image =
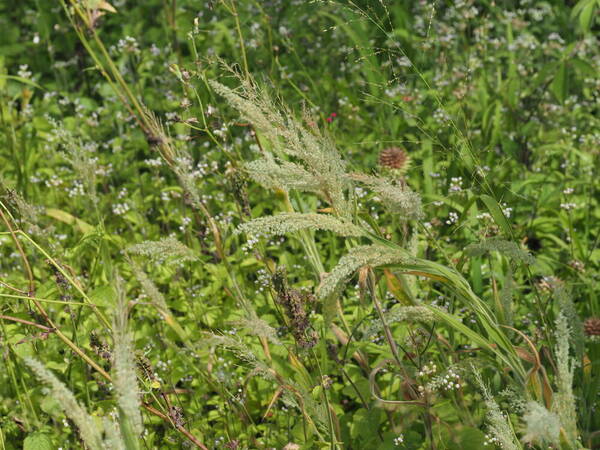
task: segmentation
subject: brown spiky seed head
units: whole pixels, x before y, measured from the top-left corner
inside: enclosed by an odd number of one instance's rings
[[[381,151],[379,158],[379,162],[382,167],[392,169],[405,169],[409,160],[409,156],[404,149],[397,147],[390,147]]]
[[[586,319],[584,322],[584,331],[587,336],[600,336],[600,318],[598,317],[593,317]]]

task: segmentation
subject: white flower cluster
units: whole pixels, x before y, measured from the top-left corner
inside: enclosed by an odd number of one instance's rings
[[[117,47],[120,52],[136,54],[140,52],[139,44],[135,38],[130,36],[126,36],[126,37],[118,41]]]
[[[403,434],[399,434],[393,441],[395,446],[399,446],[404,442],[404,438]]]
[[[131,209],[127,203],[115,203],[112,208],[113,213],[117,215],[123,215]]]
[[[250,253],[256,246],[259,242],[260,240],[260,236],[254,235],[248,235],[245,243],[243,244],[242,244],[241,248],[244,253]]]
[[[147,159],[144,161],[148,166],[153,167],[159,167],[163,165],[163,162],[161,158],[155,158],[153,159]]]
[[[265,269],[261,268],[256,271],[256,274],[257,278],[255,282],[257,286],[257,293],[261,293],[265,292],[265,290],[269,288],[270,284],[270,278],[271,278],[267,271]]]
[[[432,375],[434,375],[437,371],[437,367],[434,363],[430,366],[428,365],[424,365],[421,370],[417,373],[417,376],[422,379],[420,380],[424,383],[425,379]],[[417,388],[417,389],[421,395],[425,392],[426,388],[423,384],[419,384]]]
[[[422,389],[419,386],[418,390],[422,393],[425,389],[430,392],[440,391],[445,392],[450,392],[459,389],[465,385],[461,382],[461,378],[458,372],[454,369],[450,368],[445,374],[436,377]],[[431,374],[434,373],[430,369]],[[432,366],[434,368],[436,367]]]
[[[421,377],[431,375],[436,373],[437,371],[437,367],[434,363],[430,366],[426,365],[423,366],[422,370],[418,372],[418,376]]]
[[[182,233],[192,222],[192,218],[183,216],[185,217],[183,217],[181,218],[182,224],[179,228]]]
[[[485,437],[484,446],[492,445],[500,447],[502,447],[502,444],[498,438],[492,435],[486,434]]]
[[[454,193],[463,191],[462,190],[462,177],[452,177],[449,189],[449,192]]]
[[[448,218],[445,222],[447,225],[451,225],[457,223],[459,218],[458,214],[455,212],[450,212]]]
[[[508,218],[510,218],[513,210],[513,208],[509,207],[506,203],[502,203],[501,205],[503,214]]]
[[[83,183],[79,180],[75,180],[72,187],[71,188],[67,188],[67,193],[70,198],[71,198],[79,196],[84,196],[85,194]]]
[[[577,206],[577,204],[573,202],[566,202],[560,204],[560,208],[565,210],[568,211],[575,209]]]
[[[29,69],[28,65],[26,64],[24,64],[19,66],[19,71],[17,72],[18,76],[26,79],[30,79],[32,77],[32,73]]]
[[[56,175],[54,173],[50,178],[45,181],[46,188],[47,187],[55,187],[59,186],[63,184],[63,180]]]
[[[443,388],[448,391],[458,389],[462,386],[460,383],[460,374],[456,373],[450,369],[446,375],[442,379],[443,384],[442,385]]]

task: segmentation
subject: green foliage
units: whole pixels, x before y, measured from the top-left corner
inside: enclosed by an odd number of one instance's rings
[[[0,402],[0,449],[112,448],[259,448],[471,449],[502,444],[502,448],[593,448],[599,445],[600,350],[596,318],[600,317],[600,233],[598,81],[598,0],[562,2],[267,1],[66,0],[58,2],[24,1],[0,4]],[[400,149],[411,164],[392,170],[384,159]]]

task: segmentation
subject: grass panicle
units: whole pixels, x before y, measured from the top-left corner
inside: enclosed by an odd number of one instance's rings
[[[366,232],[360,227],[346,220],[337,218],[331,215],[314,213],[301,213],[291,212],[289,213],[282,213],[272,216],[261,217],[240,225],[236,230],[240,233],[245,233],[255,238],[261,237],[266,238],[274,236],[279,236],[303,230],[315,230],[330,231],[338,235],[348,237],[360,237]]]
[[[520,248],[516,243],[499,238],[490,238],[480,242],[468,245],[465,249],[465,253],[470,256],[473,257],[481,256],[492,251],[496,251],[512,260],[530,265],[535,264],[535,258],[528,252]]]
[[[319,193],[321,188],[319,178],[312,174],[300,165],[292,162],[283,160],[277,161],[271,156],[267,156],[264,158],[252,161],[248,163],[244,166],[251,179],[268,189],[281,189],[286,191],[295,190],[305,192]]]
[[[398,214],[403,220],[418,220],[423,218],[423,214],[420,195],[411,190],[408,186],[395,184],[389,179],[361,174],[352,174],[350,177],[352,180],[368,186],[375,194],[384,207],[394,214]]]
[[[549,411],[543,405],[532,401],[527,404],[526,411],[523,417],[526,428],[525,434],[522,439],[524,443],[537,444],[542,446],[555,445],[560,445],[559,434],[560,436],[560,421],[558,416],[554,413]]]
[[[567,319],[564,314],[559,313],[555,323],[556,327],[556,345],[555,352],[557,373],[556,378],[557,391],[554,395],[552,409],[558,416],[566,437],[568,443],[575,448],[578,446],[578,437],[576,400],[573,390],[573,384],[575,364],[575,360],[571,358],[569,354],[571,338],[571,331],[569,328]]]
[[[146,241],[127,247],[127,251],[131,253],[147,257],[154,263],[162,263],[175,260],[178,262],[189,261],[193,261],[197,259],[197,255],[189,248],[172,236],[168,236],[157,241]]]
[[[339,215],[347,215],[349,210],[345,192],[350,188],[345,176],[346,166],[332,140],[321,133],[315,125],[315,120],[305,113],[304,121],[310,123],[310,128],[295,119],[290,111],[275,104],[264,89],[260,89],[254,81],[240,78],[240,88],[235,91],[215,81],[209,82],[212,88],[226,99],[229,104],[238,111],[243,118],[251,123],[257,133],[268,141],[273,156],[281,159],[285,155],[294,158],[304,165],[305,170],[311,175],[310,182],[318,181],[320,193],[336,211]],[[280,174],[285,177],[278,183],[285,187],[285,179],[289,176],[292,166],[287,165],[273,166],[272,159],[268,167],[274,170],[268,174],[272,183],[274,177]],[[308,180],[305,173],[304,180]]]
[[[57,400],[62,410],[76,425],[83,442],[92,450],[104,450],[102,433],[103,433],[101,422],[94,419],[79,403],[71,391],[50,371],[43,366],[39,361],[28,357],[25,362],[41,382],[49,386],[52,397]]]
[[[474,373],[477,384],[482,393],[487,410],[486,418],[487,420],[489,433],[490,433],[494,443],[496,443],[504,449],[515,450],[520,450],[521,446],[509,418],[507,414],[501,410],[499,406],[490,393],[483,380],[480,373],[474,369]]]
[[[352,275],[360,268],[366,266],[370,266],[375,267],[390,264],[397,264],[409,261],[410,258],[406,251],[385,246],[379,245],[364,245],[351,248],[349,252],[341,258],[337,264],[329,274],[328,273],[321,283],[318,290],[318,297],[324,299],[332,295],[341,289],[347,279]]]
[[[136,442],[143,431],[143,423],[140,411],[140,395],[136,372],[136,358],[134,352],[133,339],[131,333],[128,329],[128,307],[121,280],[117,277],[116,282],[117,302],[113,324],[113,339],[114,343],[113,362],[113,380],[119,408],[122,432],[128,443]]]

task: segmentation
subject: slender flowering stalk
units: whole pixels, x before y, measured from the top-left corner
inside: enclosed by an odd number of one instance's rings
[[[127,305],[122,286],[122,281],[117,277],[116,281],[117,299],[117,305],[114,320],[113,330],[114,346],[113,369],[113,380],[120,412],[122,433],[126,436],[127,443],[138,447],[138,438],[143,431],[143,426],[140,411],[140,395],[135,368],[135,358],[131,333],[127,330]]]
[[[256,219],[241,225],[237,228],[238,233],[243,232],[255,237],[264,237],[277,236],[302,230],[316,230],[331,231],[341,236],[359,237],[365,234],[364,230],[348,221],[336,218],[330,215],[311,213],[299,213],[292,212],[288,213],[281,213],[274,216],[269,216]]]
[[[50,387],[52,395],[59,403],[65,413],[77,426],[80,434],[85,444],[93,450],[103,450],[102,428],[100,422],[96,422],[78,402],[72,392],[48,370],[38,361],[32,358],[25,358],[25,362],[35,374],[38,379]]]

